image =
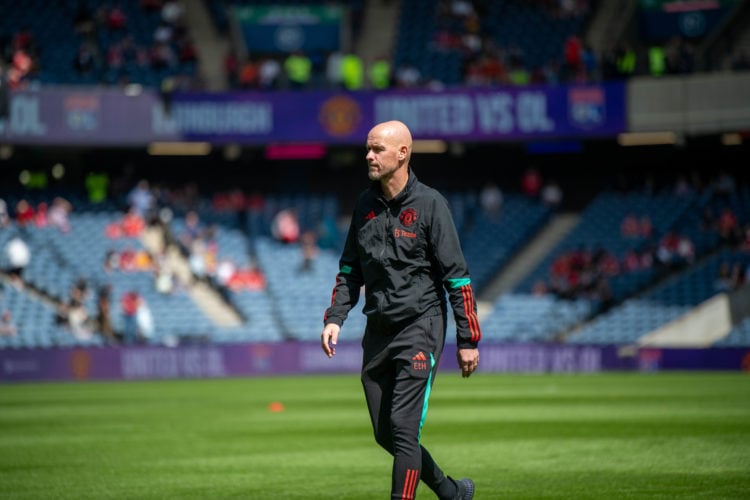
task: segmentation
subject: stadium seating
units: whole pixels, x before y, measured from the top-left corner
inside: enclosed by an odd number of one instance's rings
[[[568,337],[568,343],[619,344],[635,343],[640,337],[672,321],[722,290],[717,287],[717,278],[720,265],[726,260],[743,262],[745,269],[750,262],[750,256],[728,249],[722,249],[681,273],[670,278],[661,285],[638,296],[627,300],[620,306],[601,315]],[[744,326],[738,326],[736,330],[720,344],[738,342],[743,339]]]
[[[472,283],[477,293],[481,293],[494,277],[518,250],[549,220],[551,209],[539,202],[518,194],[505,194],[501,212],[496,218],[487,214],[477,206],[475,193],[465,193],[466,200],[457,205],[454,212],[462,208],[464,213],[458,215],[458,224],[465,255],[472,277]],[[458,196],[452,196],[451,200],[455,201]]]
[[[193,341],[234,342],[278,341],[286,339],[312,340],[319,337],[322,313],[328,304],[343,241],[340,235],[331,247],[321,248],[309,270],[303,271],[301,245],[276,242],[271,233],[272,218],[280,209],[294,207],[300,215],[300,226],[318,229],[324,219],[338,216],[337,199],[331,195],[269,195],[261,209],[248,209],[244,217],[203,207],[200,217],[213,227],[218,259],[229,258],[240,266],[257,265],[267,279],[265,290],[226,290],[226,300],[242,316],[242,324],[233,328],[214,325],[185,290],[178,287],[174,293],[166,296],[155,291],[152,271],[104,270],[104,259],[109,250],[146,249],[141,239],[133,237],[106,238],[106,227],[121,220],[122,212],[104,204],[99,210],[78,199],[80,208],[70,215],[71,229],[67,234],[52,228],[27,227],[23,230],[35,255],[26,271],[27,291],[7,287],[5,305],[23,328],[18,337],[3,338],[3,347],[104,344],[99,335],[80,339],[55,323],[55,302],[65,302],[77,280],[85,279],[92,290],[106,284],[112,287],[114,329],[123,328],[118,299],[127,291],[136,290],[147,300],[155,318],[157,334],[149,340],[156,344]],[[566,337],[573,343],[629,343],[678,316],[713,294],[717,268],[724,258],[741,258],[722,251],[715,236],[704,236],[699,252],[700,265],[678,271],[668,284],[644,294],[658,277],[652,271],[621,276],[616,291],[623,304],[598,316],[597,304],[586,298],[573,299],[532,292],[532,286],[559,252],[572,248],[606,243],[611,251],[621,254],[632,245],[643,244],[645,240],[630,241],[621,237],[619,224],[610,223],[633,211],[652,215],[655,235],[677,226],[700,238],[699,215],[704,206],[721,207],[729,199],[743,220],[748,220],[748,187],[741,186],[736,196],[725,198],[705,194],[687,198],[670,195],[602,193],[584,210],[581,221],[516,290],[498,297],[483,320],[486,341],[549,341]],[[486,217],[478,207],[476,192],[452,192],[447,195],[478,290],[487,284],[550,217],[548,208],[509,192],[498,221]],[[365,326],[361,300],[345,324],[351,335],[360,336]],[[176,214],[169,224],[170,237],[177,241],[185,226],[184,214]],[[743,344],[746,327],[740,325],[721,345]],[[13,225],[0,232],[0,243],[4,243],[20,229]],[[95,294],[89,294],[85,305],[90,316],[96,315]]]
[[[174,64],[158,67],[151,64],[148,59],[153,44],[154,34],[161,20],[160,11],[144,9],[137,0],[111,3],[66,0],[51,2],[40,0],[26,0],[21,9],[15,0],[0,0],[0,40],[11,40],[21,29],[29,31],[33,41],[30,55],[38,58],[38,63],[28,80],[40,84],[75,85],[120,85],[123,81],[159,88],[164,78],[177,75],[195,76],[196,66],[194,62],[176,60]],[[93,63],[90,71],[79,71],[74,65],[80,49],[89,38],[75,27],[79,6],[86,6],[95,26],[90,39],[93,44]],[[143,53],[139,56],[126,57],[120,69],[107,63],[108,50],[128,37],[132,37],[133,45]],[[110,29],[102,18],[104,13],[115,4],[121,8],[127,22],[123,29]],[[169,45],[178,55],[180,50],[174,39]]]
[[[479,12],[482,34],[496,45],[509,51],[513,49],[522,55],[522,63],[529,72],[550,62],[562,60],[564,41],[570,34],[581,34],[585,15],[574,15],[564,19],[556,18],[543,6],[536,2],[522,2],[510,0],[501,0],[483,3],[484,11]],[[411,65],[417,68],[425,81],[438,81],[447,86],[463,84],[465,65],[468,51],[464,49],[440,47],[436,42],[439,32],[446,31],[460,38],[468,32],[464,19],[453,15],[439,13],[441,3],[446,5],[451,2],[433,2],[429,0],[402,1],[393,68]]]

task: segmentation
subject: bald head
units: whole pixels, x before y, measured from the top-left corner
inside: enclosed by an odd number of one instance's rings
[[[409,128],[401,121],[393,120],[380,123],[374,126],[368,135],[368,144],[371,139],[385,142],[399,150],[406,149],[404,160],[408,163],[412,148],[412,137]]]
[[[369,170],[368,175],[371,180],[378,180],[384,185],[389,184],[402,187],[408,178],[408,167],[412,150],[412,136],[407,126],[402,122],[394,120],[377,124],[369,132],[367,138],[367,159]]]

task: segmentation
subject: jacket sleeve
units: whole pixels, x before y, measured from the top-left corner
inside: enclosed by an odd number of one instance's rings
[[[433,251],[439,270],[443,286],[447,292],[449,302],[452,309],[457,329],[456,333],[457,347],[462,348],[476,348],[482,336],[477,314],[477,308],[468,268],[460,244],[457,232],[447,201],[439,195],[435,200],[431,211],[432,217],[430,228]]]
[[[361,268],[358,255],[356,236],[357,231],[353,222],[349,228],[344,248],[339,263],[339,270],[332,293],[330,306],[325,311],[323,320],[324,324],[332,323],[342,326],[349,312],[358,302],[363,281]]]

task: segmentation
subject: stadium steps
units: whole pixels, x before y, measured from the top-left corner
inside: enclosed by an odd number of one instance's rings
[[[597,53],[604,53],[617,45],[618,42],[622,37],[637,8],[637,0],[615,0],[617,1],[598,2],[594,17],[591,21],[585,37],[587,42],[592,46]]]
[[[731,13],[727,15],[722,25],[703,39],[695,49],[694,58],[698,66],[707,71],[725,70],[731,68],[733,58],[738,55],[744,50],[750,50],[750,4],[746,2],[737,2]],[[729,42],[732,50],[727,50]],[[730,35],[732,40],[728,42]]]
[[[223,64],[229,49],[229,39],[217,31],[214,26],[211,15],[203,0],[183,0],[184,8],[184,18],[195,44],[201,66],[202,75],[206,83],[208,91],[221,91],[226,90],[227,84]]]
[[[164,251],[163,247],[164,236],[162,227],[150,226],[141,237],[144,245],[152,254],[157,255],[166,251],[167,265],[174,269],[178,280],[193,301],[201,310],[215,325],[225,327],[234,327],[243,325],[243,320],[236,310],[229,306],[215,289],[205,282],[194,279],[186,259],[175,245],[169,245]]]
[[[378,57],[388,56],[392,53],[398,24],[399,9],[400,1],[392,1],[388,2],[366,2],[361,32],[356,35],[354,52],[359,55],[365,66]]]
[[[514,256],[499,275],[485,289],[481,295],[480,300],[483,308],[488,303],[493,303],[499,296],[515,287],[531,271],[536,268],[539,264],[555,245],[564,238],[580,219],[580,215],[573,213],[562,213],[554,216],[546,226],[524,247]]]
[[[638,344],[643,347],[680,348],[707,348],[728,335],[732,328],[732,324],[729,306],[728,294],[722,293],[714,296],[705,301],[683,315],[643,336],[638,340]]]

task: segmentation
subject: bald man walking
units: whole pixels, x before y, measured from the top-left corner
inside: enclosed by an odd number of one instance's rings
[[[361,287],[365,287],[366,328],[362,342],[363,358],[361,377],[376,442],[393,456],[391,499],[414,499],[420,479],[441,499],[472,499],[474,494],[474,482],[467,478],[455,480],[446,476],[420,442],[429,397],[445,342],[448,308],[452,309],[456,324],[457,360],[463,377],[469,377],[477,368],[479,359],[478,344],[481,334],[470,277],[447,201],[438,191],[420,182],[411,168],[412,138],[408,127],[398,120],[376,124],[368,133],[366,158],[371,186],[359,195],[341,258],[330,307],[325,312],[321,344],[326,356],[333,357],[341,328],[349,312],[358,301]]]

